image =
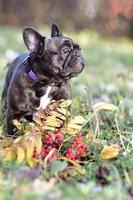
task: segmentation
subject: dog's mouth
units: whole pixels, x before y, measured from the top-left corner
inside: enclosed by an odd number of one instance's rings
[[[79,75],[82,71],[84,67],[84,63],[81,68],[80,66],[80,70],[73,72],[75,71],[70,71],[72,72],[68,71],[68,73],[66,70],[61,72],[60,75],[60,77],[63,77],[65,79],[70,79],[75,77]]]
[[[84,67],[84,62],[82,56],[78,54],[78,56],[73,54],[71,55],[69,55],[69,56],[65,62],[64,63],[62,70],[60,70],[59,75],[65,79],[70,79],[79,75],[82,71]]]

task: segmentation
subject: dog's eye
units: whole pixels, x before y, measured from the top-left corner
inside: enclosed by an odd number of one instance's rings
[[[68,54],[70,52],[70,48],[67,47],[63,49],[60,51],[64,54]]]

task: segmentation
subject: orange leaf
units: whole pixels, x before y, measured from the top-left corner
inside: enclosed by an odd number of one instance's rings
[[[101,152],[101,157],[104,159],[111,159],[117,157],[119,153],[120,149],[120,147],[116,144],[112,144],[108,146],[105,146]]]

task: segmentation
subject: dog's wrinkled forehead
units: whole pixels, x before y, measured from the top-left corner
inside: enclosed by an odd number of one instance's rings
[[[55,51],[60,49],[60,47],[62,47],[69,43],[70,45],[74,45],[72,44],[74,43],[72,39],[67,37],[62,36],[60,37],[56,37],[45,39],[45,49],[54,50],[52,51],[56,50]]]
[[[74,49],[80,50],[80,49],[79,45],[74,42],[71,38],[65,36],[59,31],[58,27],[54,24],[52,24],[51,29],[51,36],[52,37],[48,38],[45,37],[35,30],[29,27],[24,29],[23,34],[23,36],[24,42],[27,48],[30,53],[34,53],[39,56],[44,54],[46,49],[47,50],[57,53],[61,48],[66,46],[69,47],[69,50],[76,50]]]

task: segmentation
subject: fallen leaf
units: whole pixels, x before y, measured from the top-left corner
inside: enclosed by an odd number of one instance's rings
[[[105,146],[101,152],[101,157],[104,159],[111,159],[117,157],[119,155],[120,147],[116,144],[112,144],[108,146]]]

